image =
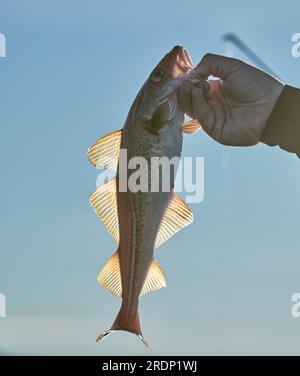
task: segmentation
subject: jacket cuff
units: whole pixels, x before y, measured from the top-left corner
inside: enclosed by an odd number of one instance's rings
[[[300,156],[300,90],[296,88],[286,85],[283,90],[276,103],[275,106],[270,115],[264,130],[261,136],[260,141],[270,146],[278,145],[283,149],[287,151],[296,153]]]

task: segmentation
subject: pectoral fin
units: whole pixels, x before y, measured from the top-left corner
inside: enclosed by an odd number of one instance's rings
[[[157,248],[172,237],[175,234],[179,231],[193,222],[193,215],[190,208],[186,204],[177,194],[173,193],[173,195],[165,212],[157,235],[155,244],[155,248]]]
[[[121,140],[122,130],[118,130],[107,135],[97,140],[95,144],[90,147],[87,152],[88,157],[90,161],[95,167],[100,168],[104,168],[111,169],[116,171],[118,163]]]
[[[189,121],[188,121],[182,124],[182,132],[186,134],[189,134],[194,133],[200,130],[202,127],[198,120],[194,119]]]

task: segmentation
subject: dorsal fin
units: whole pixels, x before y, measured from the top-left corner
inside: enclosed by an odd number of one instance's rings
[[[87,154],[90,161],[95,167],[100,168],[104,168],[111,169],[115,171],[117,170],[118,161],[119,157],[119,153],[121,140],[122,130],[118,130],[107,135],[97,140],[95,144],[94,144],[88,149]]]
[[[102,221],[118,245],[119,243],[119,229],[116,194],[116,178],[113,178],[99,188],[91,195],[90,202],[96,213]],[[193,215],[190,208],[185,203],[177,194],[173,193],[172,197],[164,214],[156,239],[155,248],[157,248],[182,229],[193,222]]]
[[[122,289],[119,259],[118,250],[108,261],[103,268],[100,273],[98,277],[98,281],[102,286],[110,291],[115,295],[121,298],[122,296]],[[151,264],[143,287],[141,291],[140,296],[144,295],[148,292],[154,291],[166,286],[166,282],[165,277],[159,266],[157,262],[153,259]]]
[[[116,178],[113,178],[106,183],[101,186],[91,195],[90,199],[90,203],[96,213],[103,222],[106,227],[118,245],[119,241],[119,228],[117,208],[116,189]]]
[[[101,271],[98,276],[98,281],[102,286],[110,291],[115,295],[121,298],[122,296],[122,289],[120,269],[118,251],[116,251],[113,255],[107,262]]]
[[[182,124],[182,132],[186,134],[189,134],[194,133],[200,130],[202,127],[198,120],[197,119],[193,119],[193,120],[188,121]]]
[[[157,235],[155,244],[155,248],[157,248],[172,237],[175,234],[179,231],[193,222],[193,215],[190,208],[186,204],[178,195],[173,192],[173,195],[170,201],[168,206],[165,211],[159,230]]]

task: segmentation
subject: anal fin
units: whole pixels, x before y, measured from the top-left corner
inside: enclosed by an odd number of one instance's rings
[[[115,295],[122,298],[122,288],[120,268],[118,250],[108,261],[103,268],[100,273],[98,277],[98,281],[102,286],[110,291]],[[153,259],[148,271],[148,273],[143,287],[141,291],[140,296],[141,296],[149,292],[154,291],[166,286],[166,282],[165,277],[158,264],[155,259]]]
[[[141,296],[149,292],[157,290],[163,287],[166,287],[166,280],[164,274],[155,259],[153,259],[148,271],[147,277],[145,281],[144,285],[141,291],[140,296]]]
[[[176,233],[193,222],[193,215],[191,210],[188,206],[178,195],[173,192],[172,197],[166,209],[163,217],[161,223],[156,239],[155,248],[157,248],[172,237]]]

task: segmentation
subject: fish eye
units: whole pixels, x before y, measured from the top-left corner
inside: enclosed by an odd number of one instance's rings
[[[158,69],[154,71],[151,76],[152,81],[158,82],[161,81],[164,76],[165,76],[165,72],[163,70],[159,69]]]

